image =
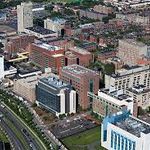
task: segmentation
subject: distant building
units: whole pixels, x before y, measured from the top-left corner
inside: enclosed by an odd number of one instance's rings
[[[57,37],[59,35],[57,33],[51,30],[49,30],[39,26],[35,26],[33,27],[29,27],[24,29],[24,32],[30,35],[32,35],[38,38],[47,38],[52,39]]]
[[[113,12],[112,7],[108,7],[101,5],[95,5],[93,9],[94,11],[99,13],[106,14],[111,14]]]
[[[106,17],[107,15],[103,13],[101,13],[91,10],[86,9],[86,10],[81,9],[80,12],[80,17],[86,17],[90,19],[98,20],[102,21],[103,17]]]
[[[48,18],[44,20],[44,28],[51,30],[59,34],[60,35],[62,31],[62,29],[63,31],[65,26],[66,20],[64,19],[58,18],[48,19]]]
[[[67,66],[62,68],[60,72],[60,77],[64,82],[69,83],[74,87],[77,93],[77,102],[83,109],[92,108],[92,99],[87,96],[88,91],[89,92],[92,92],[96,94],[99,88],[99,76],[95,71],[85,68],[85,67],[74,64],[74,65]]]
[[[118,113],[111,116],[108,116],[103,120],[101,130],[101,145],[105,148],[109,150],[149,150],[150,146],[150,141],[149,143],[150,135],[150,124],[149,124],[138,119],[132,116],[129,115],[131,114],[127,111],[123,111],[125,112],[118,112]]]
[[[52,72],[57,73],[59,73],[59,69],[64,66],[64,49],[57,46],[53,46],[45,43],[41,43],[41,42],[39,43],[32,43],[30,46],[30,57],[31,61],[42,68],[45,68],[50,67],[52,71]]]
[[[17,14],[18,28],[18,32],[24,32],[24,29],[29,27],[33,27],[33,18],[32,7],[32,3],[30,2],[26,3],[21,3],[21,5],[18,5],[17,8]]]
[[[7,38],[7,42],[5,44],[5,50],[7,53],[7,57],[8,59],[14,56],[18,53],[28,51],[28,48],[29,44],[34,42],[35,37],[31,35],[24,34],[20,34],[22,35],[11,36]]]
[[[117,90],[119,91],[114,90],[104,89],[98,91],[98,95],[91,93],[93,92],[88,92],[88,96],[92,98],[93,100],[93,112],[96,113],[101,116],[104,117],[108,115],[112,115],[112,114],[116,113],[121,110],[130,110],[131,114],[134,114],[132,115],[137,116],[137,104],[130,95],[124,93],[123,90]]]
[[[89,52],[85,49],[78,47],[70,47],[68,50],[77,57],[76,59],[76,63],[74,63],[82,66],[88,67],[91,61],[92,62],[93,61],[93,57],[92,53]],[[65,56],[65,64],[66,66],[69,65],[68,60],[67,56],[66,58]]]
[[[124,90],[134,87],[134,86],[143,85],[147,88],[150,88],[150,80],[149,82],[150,74],[150,66],[144,66],[142,67],[136,66],[134,67],[133,67],[125,69],[121,69],[115,72],[117,73],[111,75],[107,75],[106,73],[105,78],[105,87],[106,89],[110,89],[112,87],[116,89],[117,90],[123,89]]]
[[[139,64],[139,62],[142,58],[146,57],[150,57],[148,55],[148,46],[143,43],[135,41],[136,40],[130,39],[126,39],[122,40],[119,40],[118,54],[117,55],[124,63],[125,64],[130,65],[128,66],[133,66]]]
[[[76,91],[72,90],[71,85],[67,84],[60,80],[56,78],[53,77],[50,77],[41,79],[40,80],[37,85],[36,92],[36,94],[37,104],[41,106],[55,114],[57,116],[59,116],[61,114],[76,113]]]

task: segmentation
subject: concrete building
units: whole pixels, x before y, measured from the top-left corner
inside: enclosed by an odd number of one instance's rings
[[[125,64],[130,65],[128,66],[133,66],[138,64],[141,59],[145,57],[149,57],[148,54],[148,46],[140,42],[138,42],[132,39],[126,39],[122,40],[119,40],[118,54],[117,55],[124,63]]]
[[[136,86],[128,89],[126,92],[128,95],[132,96],[134,101],[137,102],[138,106],[143,107],[141,108],[145,109],[150,106],[150,88],[145,88],[145,86],[141,85],[137,86]]]
[[[83,109],[92,108],[92,99],[87,96],[87,92],[92,92],[96,94],[99,88],[99,75],[94,71],[86,68],[82,66],[80,66],[76,64],[68,66],[62,68],[60,72],[60,77],[64,82],[69,83],[74,87],[77,93],[77,102]]]
[[[20,96],[24,98],[30,102],[33,103],[35,103],[36,99],[36,85],[41,78],[47,77],[50,75],[48,74],[39,74],[41,75],[36,75],[20,79],[16,80],[14,80],[14,84],[13,91],[19,95]]]
[[[148,65],[149,66],[145,66],[141,67],[137,66],[125,69],[118,70],[115,74],[109,75],[106,74],[105,77],[105,87],[106,89],[110,89],[112,87],[116,89],[117,90],[124,89],[124,90],[134,87],[134,86],[143,85],[147,88],[150,88],[150,66]]]
[[[64,19],[58,18],[54,18],[50,19],[48,18],[44,20],[44,28],[51,30],[59,34],[60,35],[62,31],[62,29],[63,31],[65,26],[66,20]]]
[[[101,145],[105,148],[109,150],[149,150],[150,148],[150,144],[149,140],[150,136],[150,124],[149,124],[138,119],[132,116],[129,115],[131,114],[127,111],[123,111],[125,112],[118,112],[118,113],[111,116],[108,116],[103,120],[101,130]]]
[[[30,2],[26,2],[28,3],[21,3],[21,5],[18,5],[17,8],[17,14],[18,28],[18,32],[24,32],[24,29],[29,27],[33,27],[33,18],[32,7],[32,3]]]
[[[55,32],[51,30],[49,30],[39,26],[35,26],[33,27],[29,27],[25,29],[24,28],[24,32],[30,35],[32,35],[38,38],[42,38],[45,39],[43,38],[52,39],[58,37],[58,34]]]
[[[128,110],[135,116],[137,116],[137,103],[134,102],[132,97],[131,96],[124,93],[123,90],[117,90],[119,91],[113,90],[103,89],[98,91],[98,95],[93,94],[92,92],[88,92],[88,96],[92,98],[93,100],[93,112],[103,117],[116,113],[121,110]]]
[[[71,85],[69,84],[67,84],[60,80],[56,78],[52,77],[47,77],[49,78],[44,78],[39,81],[36,88],[36,92],[37,104],[41,106],[55,114],[57,116],[59,116],[61,114],[76,113],[76,91],[72,90]]]
[[[37,65],[43,68],[45,68],[50,67],[52,71],[52,72],[57,73],[59,73],[59,69],[64,66],[64,49],[61,48],[57,46],[53,46],[45,43],[39,42],[41,43],[32,43],[30,46],[30,60]]]
[[[95,5],[93,9],[94,11],[99,13],[106,14],[107,14],[107,15],[112,13],[113,12],[112,7],[108,7],[101,5]]]

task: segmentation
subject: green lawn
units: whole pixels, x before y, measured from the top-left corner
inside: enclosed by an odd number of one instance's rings
[[[99,141],[99,142],[100,143],[100,132],[100,127],[97,127],[89,130],[76,135],[75,135],[62,139],[62,142],[71,150],[77,150],[75,149],[82,150],[88,150],[88,145],[89,145],[95,142]],[[97,150],[99,146],[99,150],[103,150],[104,149],[100,148],[100,145],[101,144],[96,145],[95,149]]]

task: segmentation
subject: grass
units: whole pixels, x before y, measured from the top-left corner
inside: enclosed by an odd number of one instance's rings
[[[0,129],[0,141],[2,141],[6,143],[9,143],[9,141],[6,136],[4,132],[3,132],[1,128]]]
[[[101,142],[100,141],[100,128],[99,126],[95,128],[89,130],[76,135],[75,135],[62,139],[62,141],[70,150],[74,150],[78,149],[79,150],[83,150],[87,149],[88,150],[87,145],[89,145],[97,141]],[[99,146],[100,149],[100,143],[97,147]],[[102,150],[101,148],[100,150]]]

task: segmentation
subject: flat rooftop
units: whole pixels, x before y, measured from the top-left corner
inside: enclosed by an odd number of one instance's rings
[[[111,77],[116,78],[125,76],[130,75],[136,73],[140,73],[141,72],[150,70],[150,66],[148,65],[146,66],[141,66],[143,67],[137,66],[135,66],[123,69],[117,70],[116,73],[111,75]]]
[[[72,65],[70,65],[62,68],[64,69],[61,70],[66,71],[67,71],[67,73],[78,75],[85,75],[92,74],[96,74],[96,72],[94,71],[79,65],[75,64]]]
[[[42,48],[47,50],[50,51],[55,51],[60,50],[60,47],[51,45],[44,43],[36,43],[38,44],[34,43],[33,44],[35,45]]]
[[[124,39],[119,41],[125,42],[132,45],[141,47],[146,46],[144,43],[137,41],[133,39]]]
[[[141,135],[141,133],[148,134],[150,133],[150,126],[149,124],[138,119],[133,117],[130,117],[126,118],[126,119],[119,122],[116,122],[115,125],[124,130],[134,135],[135,136],[140,137]]]
[[[46,84],[47,85],[57,89],[58,87],[59,89],[62,88],[69,87],[70,85],[65,83],[61,80],[55,77],[46,77],[48,78],[43,78],[39,81]]]
[[[150,89],[145,87],[144,85],[137,85],[139,86],[135,86],[133,87],[128,89],[128,91],[132,92],[133,93],[138,95],[150,92]]]
[[[71,51],[75,51],[73,52],[79,53],[83,55],[92,54],[85,49],[78,47],[72,47],[68,49]]]
[[[25,28],[27,29],[40,34],[42,35],[55,34],[53,33],[57,33],[51,30],[49,30],[39,26],[35,26],[33,27]]]

